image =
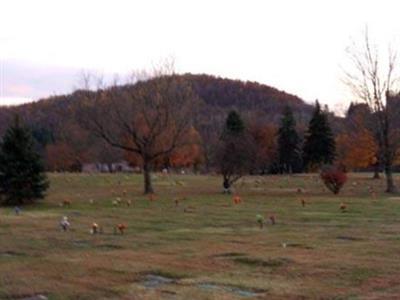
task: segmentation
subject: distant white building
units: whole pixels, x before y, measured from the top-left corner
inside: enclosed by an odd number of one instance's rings
[[[91,163],[83,164],[82,168],[82,172],[94,173],[99,172],[134,172],[135,169],[129,165],[129,163],[125,161],[119,161],[121,162],[116,162],[111,164],[97,163]]]

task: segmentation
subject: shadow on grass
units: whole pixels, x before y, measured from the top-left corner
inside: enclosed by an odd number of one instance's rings
[[[234,262],[250,266],[259,267],[266,267],[275,268],[283,266],[294,262],[294,261],[288,258],[280,258],[264,260],[256,258],[244,257],[238,257],[233,259]]]

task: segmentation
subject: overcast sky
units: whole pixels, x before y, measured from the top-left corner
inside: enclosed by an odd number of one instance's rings
[[[69,92],[79,84],[79,74],[85,69],[107,74],[125,74],[132,70],[145,68],[168,56],[175,57],[177,72],[207,73],[235,79],[257,81],[297,95],[309,102],[318,99],[332,108],[341,103],[347,106],[351,98],[340,80],[342,76],[341,68],[345,63],[345,48],[351,43],[351,39],[360,37],[366,25],[380,46],[385,50],[388,42],[396,42],[400,36],[399,1],[353,1],[249,0],[204,0],[200,1],[182,0],[105,1],[97,0],[38,0],[32,1],[0,0],[0,104],[14,103]]]

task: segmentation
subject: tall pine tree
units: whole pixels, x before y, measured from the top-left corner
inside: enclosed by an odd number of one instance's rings
[[[301,168],[301,158],[299,148],[299,137],[296,131],[296,122],[294,118],[293,113],[290,107],[286,106],[283,112],[280,127],[278,131],[278,147],[279,161],[280,171],[284,173],[299,172]]]
[[[335,155],[335,142],[333,134],[328,122],[327,114],[321,110],[320,104],[317,100],[313,114],[313,115],[310,121],[308,130],[305,137],[305,141],[303,151],[303,159],[305,167],[309,168],[313,168],[321,166],[323,164],[330,164],[334,161]]]
[[[48,187],[48,183],[40,157],[34,150],[34,144],[32,136],[28,129],[21,125],[19,118],[17,116],[13,125],[9,127],[5,134],[2,142],[0,146],[0,194],[4,204],[9,205],[19,205],[39,199],[44,197],[44,193]]]

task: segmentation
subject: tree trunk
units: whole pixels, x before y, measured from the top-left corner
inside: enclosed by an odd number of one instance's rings
[[[206,174],[209,174],[210,172],[211,167],[210,169],[210,167],[211,163],[209,157],[209,156],[205,150],[204,152],[204,169]]]
[[[224,176],[223,181],[223,192],[224,194],[227,193],[229,194],[230,192],[231,183],[230,183],[229,179]]]
[[[143,169],[144,179],[144,194],[153,194],[154,192],[152,184],[151,175],[151,165],[148,161],[144,161]]]
[[[386,192],[389,193],[396,193],[397,191],[397,189],[394,183],[392,171],[392,169],[390,165],[389,166],[385,166],[385,171],[387,187]]]
[[[387,187],[386,192],[389,193],[397,193],[397,190],[394,183],[392,171],[392,166],[393,162],[392,155],[392,151],[390,143],[389,132],[389,121],[387,109],[386,107],[384,118],[385,116],[384,123],[383,137],[384,139],[384,164],[386,179]]]

